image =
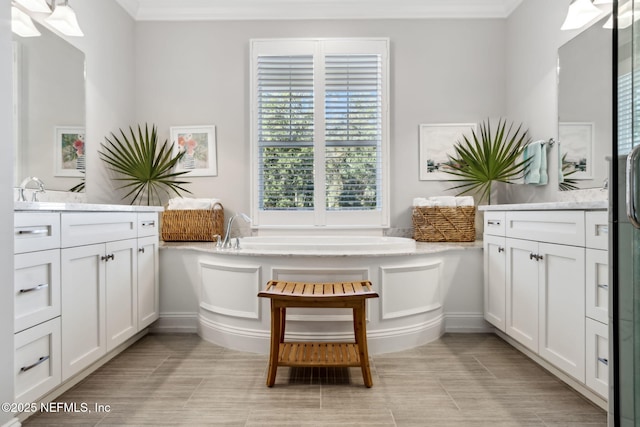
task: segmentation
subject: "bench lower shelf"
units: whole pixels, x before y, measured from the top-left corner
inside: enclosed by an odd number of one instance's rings
[[[323,367],[359,367],[361,364],[357,343],[325,342],[286,342],[279,345],[278,365],[296,367],[304,366]]]

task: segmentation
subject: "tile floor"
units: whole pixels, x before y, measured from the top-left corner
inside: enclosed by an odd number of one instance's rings
[[[323,369],[279,368],[276,384],[272,389],[265,386],[267,357],[225,349],[188,334],[149,334],[55,401],[110,405],[110,412],[38,414],[27,420],[24,426],[132,426],[136,425],[157,426],[422,426],[450,427],[455,426],[562,426],[585,427],[606,426],[606,413],[585,399],[495,335],[487,334],[447,334],[435,342],[408,351],[372,357],[373,388],[364,388],[359,368]]]

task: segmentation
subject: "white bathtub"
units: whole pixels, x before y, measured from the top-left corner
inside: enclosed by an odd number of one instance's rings
[[[364,253],[369,254],[387,254],[410,253],[414,252],[416,248],[416,243],[413,239],[397,237],[355,236],[268,236],[246,237],[240,239],[240,249],[258,252],[289,252],[293,253],[306,252],[312,252],[350,254]]]
[[[380,297],[367,300],[367,332],[370,355],[413,348],[438,338],[445,331],[484,332],[489,330],[483,316],[482,246],[469,248],[453,245],[435,245],[431,251],[409,239],[390,237],[356,236],[346,234],[342,236],[260,236],[240,239],[240,249],[219,249],[210,243],[175,243],[163,247],[160,253],[160,320],[155,324],[154,331],[195,331],[205,339],[230,349],[268,354],[270,338],[270,300],[256,296],[269,280],[319,282],[354,281],[370,280]],[[287,339],[295,341],[353,341],[353,322],[351,310],[345,309],[292,308],[287,310]]]

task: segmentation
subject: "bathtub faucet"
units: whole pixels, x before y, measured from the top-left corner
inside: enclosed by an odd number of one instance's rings
[[[232,224],[235,218],[239,216],[243,219],[248,223],[252,221],[250,217],[243,213],[237,213],[229,219],[224,240],[221,247],[224,248],[231,248],[230,235]]]

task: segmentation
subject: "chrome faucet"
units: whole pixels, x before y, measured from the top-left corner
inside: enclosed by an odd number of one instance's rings
[[[245,214],[243,213],[237,213],[229,219],[227,226],[224,240],[221,245],[222,248],[231,248],[230,233],[232,224],[236,217],[240,216],[240,217],[248,223],[252,222],[251,221],[251,218]]]
[[[28,177],[23,180],[18,189],[18,201],[26,201],[24,192],[28,183],[35,182],[39,187],[33,191],[32,196],[32,200],[30,201],[36,202],[38,201],[37,196],[38,193],[45,193],[45,185],[38,177],[32,176],[33,177]]]

